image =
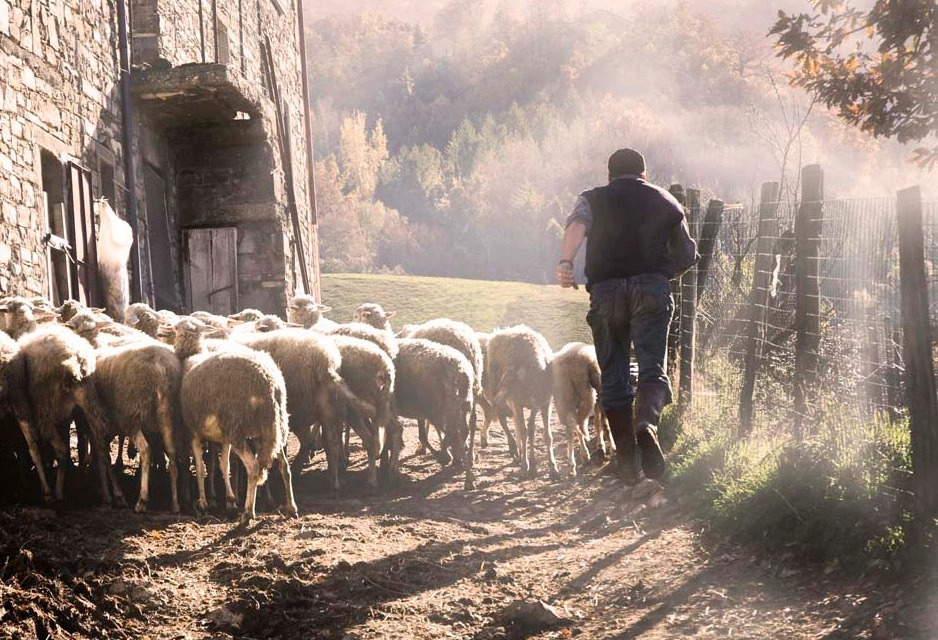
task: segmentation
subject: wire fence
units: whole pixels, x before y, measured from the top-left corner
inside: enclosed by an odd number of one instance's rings
[[[824,428],[847,434],[856,423],[900,419],[906,411],[903,377],[898,238],[895,197],[870,199],[825,200],[812,216],[801,219],[815,231],[804,260],[799,264],[797,231],[798,203],[770,201],[759,206],[725,205],[721,219],[689,211],[697,220],[698,237],[715,236],[711,259],[703,263],[677,290],[683,298],[689,294],[688,282],[707,280],[704,288],[697,288],[695,369],[692,406],[737,421],[750,396],[752,430],[791,429],[793,424],[803,424],[806,435]],[[938,202],[923,203],[927,271],[932,325],[938,327]],[[684,334],[688,329],[686,316],[677,318],[676,334]],[[798,295],[798,277],[804,278],[801,300]],[[679,357],[673,357],[671,366],[682,367]],[[804,401],[795,402],[800,384]]]

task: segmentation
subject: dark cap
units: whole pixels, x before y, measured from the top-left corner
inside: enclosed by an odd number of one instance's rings
[[[616,150],[610,157],[608,163],[609,176],[612,178],[624,175],[639,175],[645,172],[645,160],[643,155],[637,151],[629,148]]]

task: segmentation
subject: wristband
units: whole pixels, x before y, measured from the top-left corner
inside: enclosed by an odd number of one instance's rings
[[[572,269],[574,265],[571,260],[561,259],[558,263],[558,265],[568,264]]]

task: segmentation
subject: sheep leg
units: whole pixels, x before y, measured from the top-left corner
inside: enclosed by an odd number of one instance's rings
[[[18,423],[27,445],[30,457],[38,474],[43,496],[43,500],[48,503],[53,500],[52,491],[46,475],[41,453],[41,449],[37,440],[36,433],[30,424],[25,420],[19,420]]]
[[[292,485],[292,477],[285,444],[278,453],[279,467],[281,476],[284,484],[286,496],[286,509],[289,517],[298,517],[298,510]]]
[[[480,445],[483,449],[488,447],[488,433],[491,425],[493,408],[484,399],[479,398],[476,405],[482,407],[482,424],[480,430]]]
[[[546,436],[549,461],[550,468],[549,472],[552,480],[559,480],[560,476],[559,466],[556,457],[553,444],[553,435],[551,423],[552,421],[552,409],[550,400],[548,400],[542,407],[540,413],[544,424]]]
[[[118,435],[118,446],[117,457],[116,461],[114,465],[118,473],[122,473],[124,469],[124,457],[123,455],[126,437],[123,435]]]
[[[151,458],[151,453],[149,445],[142,431],[138,431],[135,438],[139,458],[140,478],[140,487],[138,500],[135,506],[135,512],[140,513],[146,513],[149,500],[149,489]],[[122,438],[119,442],[119,448],[121,448],[122,442]]]
[[[324,447],[327,460],[327,472],[332,490],[338,492],[340,487],[339,478],[339,467],[341,452],[341,434],[338,427],[324,425],[322,430]]]
[[[519,452],[515,437],[512,433],[507,417],[503,416],[498,416],[499,422],[504,432],[508,447],[509,455],[516,460],[519,458]]]
[[[54,453],[57,464],[56,473],[56,478],[55,497],[58,502],[64,500],[64,487],[66,471],[67,467],[71,466],[71,461],[68,447],[56,429],[51,429],[52,435],[50,440]],[[106,502],[110,502],[110,495],[107,489],[106,475],[104,479],[103,489]]]
[[[346,471],[350,465],[350,449],[351,429],[348,419],[344,427],[342,445],[342,470]]]
[[[545,408],[541,408],[541,415],[544,416],[546,442],[549,462],[549,472],[551,480],[555,481],[559,480],[560,476],[559,466],[557,462],[554,447],[553,432],[549,417],[549,410]]]
[[[427,423],[425,419],[418,419],[417,422],[419,443],[417,448],[415,454],[419,456],[426,455],[428,452],[436,454],[429,442]]]
[[[197,437],[193,437],[191,441],[191,447],[196,469],[199,497],[196,504],[196,509],[201,512],[207,511],[208,506],[208,502],[206,498],[205,483],[206,470],[205,463],[203,456],[203,448],[201,440]]]
[[[564,423],[566,435],[566,456],[569,467],[568,476],[571,478],[576,478],[577,472],[576,447],[580,440],[580,435],[579,428],[569,416],[565,416]]]
[[[219,463],[225,488],[226,506],[227,510],[235,510],[238,508],[236,495],[233,490],[231,482],[230,467],[230,455],[232,448],[232,444],[224,444],[221,449]]]
[[[248,481],[244,507],[240,521],[241,526],[249,524],[252,519],[256,516],[255,508],[257,487],[260,481],[261,473],[255,455],[247,449],[242,447],[232,447],[242,462],[247,472],[247,477]]]
[[[478,417],[474,404],[470,416],[469,435],[467,445],[465,448],[466,453],[464,490],[475,490],[474,476],[475,446],[476,425]]]
[[[171,486],[171,513],[177,513],[180,511],[178,495],[178,473],[177,456],[173,434],[172,411],[170,406],[165,402],[160,404],[159,410],[160,430]]]
[[[536,425],[537,407],[532,407],[529,414],[526,433],[527,439],[527,453],[529,466],[528,469],[528,475],[533,478],[536,477],[537,471],[536,444]]]
[[[522,472],[526,474],[530,471],[530,462],[528,457],[527,434],[527,429],[525,424],[523,407],[517,402],[511,402],[512,418],[515,426],[515,430],[518,447],[518,458],[520,462]]]
[[[210,442],[207,448],[208,462],[206,473],[208,480],[207,497],[213,504],[216,500],[216,491],[215,482],[216,470],[218,466],[218,456],[219,446]],[[204,462],[205,450],[200,455]]]

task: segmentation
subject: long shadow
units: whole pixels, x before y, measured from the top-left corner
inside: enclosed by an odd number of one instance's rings
[[[679,606],[687,602],[688,598],[699,591],[708,581],[710,571],[701,571],[669,595],[660,603],[627,629],[613,636],[610,640],[625,640],[633,638],[637,638],[650,631],[660,623]]]
[[[295,573],[308,571],[306,561],[300,561],[273,575],[268,571],[252,575],[245,585],[229,565],[222,565],[213,572],[213,579],[230,587],[232,591],[232,609],[245,615],[238,633],[253,637],[336,637],[352,626],[364,622],[381,605],[452,585],[461,580],[479,574],[481,567],[522,557],[555,551],[565,546],[559,543],[515,545],[490,551],[482,548],[513,540],[514,535],[503,534],[480,539],[460,540],[430,544],[373,561],[353,564],[339,563],[321,578]],[[528,533],[532,537],[546,533],[545,529]],[[461,553],[470,543],[473,548],[467,553]],[[258,593],[264,594],[262,602],[258,603]]]

